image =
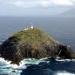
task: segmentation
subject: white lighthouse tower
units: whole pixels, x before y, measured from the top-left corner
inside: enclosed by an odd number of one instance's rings
[[[30,28],[33,29],[34,29],[34,28],[32,24]]]
[[[27,26],[27,27],[23,30],[34,29],[34,27],[31,23],[30,27]]]

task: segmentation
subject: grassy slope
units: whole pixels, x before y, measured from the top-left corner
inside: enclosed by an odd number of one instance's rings
[[[13,37],[14,37],[18,38],[16,39],[17,41],[15,42],[19,43],[17,44],[25,42],[36,45],[37,43],[37,45],[41,43],[42,42],[47,43],[51,44],[49,43],[54,44],[56,42],[52,39],[54,38],[49,37],[46,33],[40,30],[40,29],[35,28],[33,29],[24,30],[14,34]]]

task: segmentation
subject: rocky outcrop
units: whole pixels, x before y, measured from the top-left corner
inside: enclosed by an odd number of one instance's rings
[[[70,58],[74,57],[73,53],[74,54],[71,49],[64,45],[59,43],[46,33],[42,31],[43,30],[37,28],[33,28],[33,29],[30,28],[26,30],[23,30],[14,34],[14,35],[10,37],[5,41],[3,43],[0,48],[0,52],[1,56],[8,60],[10,60],[13,62],[11,63],[16,63],[18,64],[22,59],[27,58],[34,58],[38,59],[46,57],[54,57],[58,56],[62,58]]]

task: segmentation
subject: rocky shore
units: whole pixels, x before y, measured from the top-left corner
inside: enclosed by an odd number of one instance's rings
[[[18,64],[21,60],[22,60],[26,58],[34,58],[38,59],[48,57],[55,57],[59,56],[61,58],[65,58],[63,59],[68,58],[70,59],[75,58],[75,54],[70,47],[67,46],[58,42],[46,33],[40,29],[38,28],[27,28],[29,29],[25,29],[16,33],[3,42],[0,46],[0,56],[8,60],[11,60],[13,64],[14,63]]]

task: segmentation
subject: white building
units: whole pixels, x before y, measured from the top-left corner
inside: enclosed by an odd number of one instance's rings
[[[30,28],[33,29],[34,28],[32,24]]]

